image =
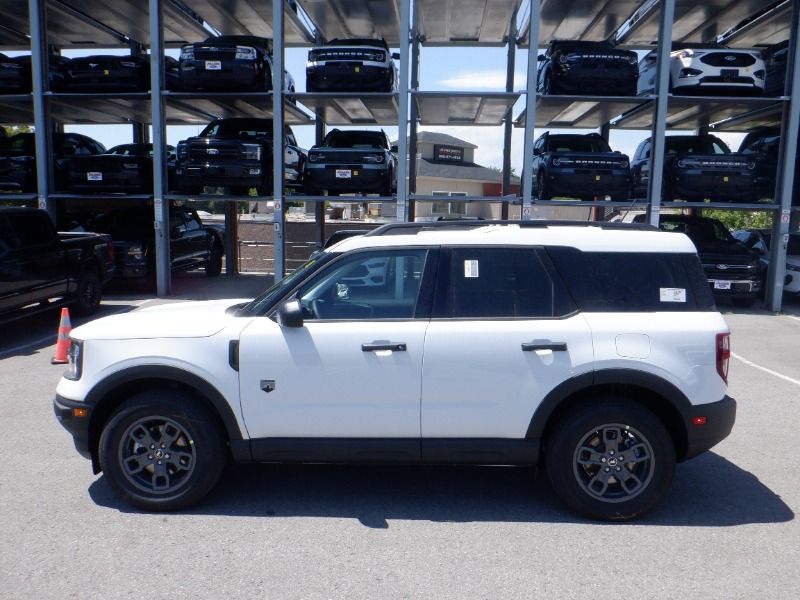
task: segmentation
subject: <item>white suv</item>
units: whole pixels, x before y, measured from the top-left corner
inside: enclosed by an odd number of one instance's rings
[[[729,94],[762,95],[765,87],[765,65],[760,53],[754,50],[728,48],[712,44],[698,44],[691,46],[681,46],[675,43],[670,54],[669,67],[669,90],[676,94],[704,93],[710,95]],[[639,65],[638,94],[654,93],[657,74],[657,53],[654,49],[642,59]]]
[[[215,484],[227,461],[401,463],[534,465],[543,461],[555,490],[575,512],[597,519],[631,518],[651,508],[667,491],[675,463],[707,450],[728,435],[735,419],[735,401],[726,395],[730,331],[715,306],[694,247],[686,236],[639,225],[456,221],[389,225],[333,245],[253,301],[222,301],[170,304],[97,320],[72,331],[71,364],[58,385],[54,411],[79,448],[126,502],[150,510],[181,509],[203,498]]]

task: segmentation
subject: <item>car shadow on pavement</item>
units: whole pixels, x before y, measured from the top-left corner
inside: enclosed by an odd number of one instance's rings
[[[543,522],[587,523],[591,522],[569,513],[551,490],[544,471],[531,468],[408,466],[269,465],[231,465],[207,500],[182,514],[246,516],[276,518],[287,517],[351,518],[370,528],[388,528],[390,520],[422,520],[440,522]],[[654,510],[634,522],[638,525],[724,527],[747,524],[787,522],[795,515],[782,500],[754,476],[714,453],[707,454],[678,466],[673,484],[666,497]],[[140,512],[117,499],[103,475],[89,486],[89,493],[96,504],[124,512]]]

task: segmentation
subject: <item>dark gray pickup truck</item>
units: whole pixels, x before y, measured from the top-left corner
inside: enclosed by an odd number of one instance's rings
[[[114,258],[111,237],[103,234],[85,233],[58,233],[46,212],[30,208],[0,207],[0,323],[60,305],[73,304],[77,313],[83,315],[93,314],[100,303],[103,284],[110,280],[114,270]]]

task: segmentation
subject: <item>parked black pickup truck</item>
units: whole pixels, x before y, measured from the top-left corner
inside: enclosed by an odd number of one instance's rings
[[[114,273],[114,255],[110,236],[91,233],[57,233],[47,213],[33,208],[1,207],[0,212],[0,321],[9,320],[63,304],[73,304],[77,313],[84,315],[92,314],[100,304],[103,286]]]
[[[273,177],[273,120],[256,118],[231,118],[212,121],[198,136],[179,142],[177,146],[176,181],[180,193],[195,194],[202,192],[204,186],[227,187],[231,193],[247,195],[250,188],[255,187],[259,195],[271,194]],[[284,177],[287,186],[301,186],[306,152],[298,147],[296,139],[290,127],[286,125],[284,133]]]
[[[548,200],[555,196],[572,197],[588,200],[606,200],[627,200],[630,186],[629,157],[621,153],[613,151],[608,144],[600,135],[593,133],[584,135],[568,134],[551,134],[547,131],[535,141],[533,150],[534,154],[532,170],[535,186],[535,194],[539,200]]]
[[[757,202],[760,196],[756,176],[756,162],[752,156],[733,153],[722,140],[712,135],[677,135],[666,137],[664,163],[662,200],[667,201],[677,199],[702,202],[706,199],[722,202]],[[633,198],[643,198],[647,195],[651,166],[651,139],[647,138],[638,145],[631,163],[632,192]]]
[[[764,273],[758,254],[733,237],[726,227],[719,221],[713,218],[672,214],[661,214],[658,227],[667,231],[683,233],[689,237],[696,247],[709,284],[715,297],[731,299],[735,305],[748,307],[754,304],[763,287]],[[637,215],[633,222],[645,222],[645,215]]]

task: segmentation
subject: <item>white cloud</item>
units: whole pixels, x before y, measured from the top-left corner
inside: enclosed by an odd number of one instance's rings
[[[504,90],[506,85],[506,70],[492,70],[474,71],[457,73],[446,79],[441,80],[437,82],[439,86],[450,89],[471,90],[478,90],[493,89]],[[516,72],[514,79],[514,89],[518,89],[525,88],[526,82],[526,74],[522,72]]]

